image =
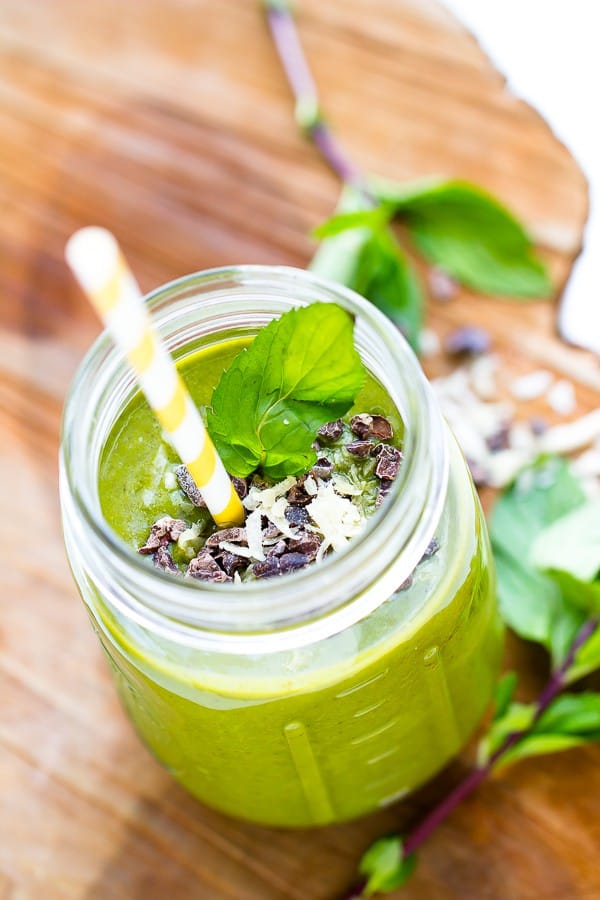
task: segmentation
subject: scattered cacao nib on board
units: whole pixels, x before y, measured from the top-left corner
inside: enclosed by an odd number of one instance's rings
[[[253,570],[254,575],[258,578],[271,577],[286,574],[306,566],[309,561],[308,557],[302,553],[294,552],[288,552],[279,557],[269,555],[266,560],[255,563]]]
[[[540,436],[544,434],[548,429],[548,424],[547,420],[542,417],[538,416],[534,416],[529,420],[529,424],[532,432],[535,436]]]
[[[327,423],[320,427],[317,432],[318,436],[332,442],[337,441],[343,433],[344,425],[342,420],[338,419]]]
[[[348,443],[344,446],[347,452],[353,455],[364,458],[368,457],[373,449],[374,445],[371,441],[358,439]]]
[[[222,570],[216,561],[211,555],[208,549],[202,548],[196,557],[190,561],[186,571],[186,576],[191,577],[210,582],[216,583],[231,582],[233,578]]]
[[[491,435],[486,440],[486,444],[490,452],[496,452],[509,448],[509,443],[510,429],[508,425],[503,425],[498,431]]]
[[[311,469],[309,474],[315,478],[319,478],[326,480],[331,477],[334,466],[332,462],[325,457],[317,459],[317,460]]]
[[[171,541],[175,542],[188,527],[184,521],[167,516],[165,516],[153,524],[151,528],[150,533],[145,544],[138,549],[139,553],[145,555],[155,553],[160,547],[164,547]]]
[[[390,422],[385,417],[375,414],[361,413],[352,417],[350,424],[350,428],[359,438],[363,440],[368,437],[375,437],[381,440],[390,440],[393,436],[393,430]]]
[[[242,527],[231,527],[214,532],[206,541],[205,547],[218,547],[221,542],[226,541],[231,543],[235,543],[247,545],[247,538],[246,529]]]
[[[182,464],[175,469],[175,473],[181,489],[195,507],[206,508],[206,504],[199,489],[195,483],[189,471],[186,466]]]
[[[377,444],[372,451],[372,455],[378,459],[375,468],[375,475],[383,480],[393,481],[397,476],[402,458],[401,452],[396,448],[387,444]]]
[[[289,506],[284,510],[284,515],[286,519],[290,524],[298,526],[304,525],[309,523],[310,517],[306,509],[302,507]]]
[[[171,555],[166,546],[161,546],[156,551],[154,555],[154,565],[158,570],[179,575],[180,572]]]
[[[481,328],[473,326],[465,326],[457,329],[448,336],[444,344],[445,352],[451,356],[470,355],[480,355],[489,351],[491,346],[491,339],[489,333],[485,330]]]

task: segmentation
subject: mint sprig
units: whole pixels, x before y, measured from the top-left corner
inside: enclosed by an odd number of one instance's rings
[[[417,271],[394,235],[391,226],[395,220],[403,225],[413,248],[463,285],[482,293],[522,299],[547,298],[553,289],[544,263],[537,256],[529,237],[515,215],[489,193],[463,180],[436,178],[404,183],[365,176],[347,156],[324,116],[313,79],[296,32],[291,3],[286,0],[264,0],[269,24],[286,75],[296,98],[296,121],[344,185],[336,214],[315,231],[321,243],[310,265],[311,270],[351,287],[384,311],[403,331],[416,350],[423,314],[423,293]]]
[[[315,303],[286,313],[260,331],[247,349],[241,352],[222,376],[212,395],[211,407],[207,410],[207,426],[226,468],[231,475],[243,477],[258,469],[271,478],[277,479],[306,472],[316,460],[316,454],[312,447],[317,429],[326,422],[343,416],[352,406],[365,378],[365,370],[353,340],[353,320],[349,313],[335,304]]]

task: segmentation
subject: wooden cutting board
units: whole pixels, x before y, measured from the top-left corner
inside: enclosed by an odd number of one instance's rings
[[[61,542],[56,483],[56,458],[61,404],[76,366],[99,327],[64,267],[62,252],[68,234],[85,223],[105,224],[115,231],[145,289],[202,267],[244,262],[306,265],[314,248],[306,232],[333,210],[339,185],[294,127],[290,97],[255,0],[154,0],[125,4],[112,0],[3,0],[0,18],[0,410],[1,583],[0,894],[2,898],[192,900],[333,900],[353,879],[356,861],[373,836],[408,825],[461,775],[469,753],[413,799],[361,822],[308,833],[288,833],[236,823],[199,805],[174,784],[137,741],[117,702],[110,678],[67,568]],[[491,69],[475,43],[441,7],[429,0],[299,0],[299,26],[330,117],[351,154],[366,169],[400,179],[438,172],[470,178],[496,192],[521,215],[540,242],[560,286],[579,246],[586,210],[585,179],[536,114],[503,91],[503,78]],[[422,852],[419,871],[402,896],[416,900],[459,898],[586,900],[600,896],[598,797],[600,793],[600,748],[594,747],[516,766],[487,784],[445,824]],[[577,381],[578,415],[598,403],[598,361],[555,340],[552,304],[514,305],[465,293],[449,304],[430,303],[430,323],[441,335],[465,321],[488,327],[506,369],[515,373],[550,365]],[[547,671],[544,656],[514,640],[509,649],[511,661],[526,670],[525,691],[535,691]],[[433,360],[429,371],[441,371],[445,363]]]

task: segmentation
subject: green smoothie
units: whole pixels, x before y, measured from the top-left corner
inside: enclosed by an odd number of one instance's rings
[[[111,664],[123,702],[138,731],[154,754],[188,790],[206,803],[232,815],[272,825],[299,826],[330,823],[356,817],[403,796],[435,774],[464,744],[480,719],[489,700],[499,665],[503,635],[495,605],[488,544],[478,503],[459,451],[451,440],[450,480],[446,505],[436,533],[440,551],[417,566],[411,584],[393,594],[368,617],[332,637],[298,649],[253,656],[206,651],[178,645],[118,616],[93,586],[94,623]],[[114,530],[135,550],[145,540],[151,523],[166,515],[192,522],[208,515],[188,502],[172,475],[178,462],[141,395],[136,395],[118,418],[104,447],[99,474],[99,492],[103,513]],[[206,406],[221,374],[244,344],[231,340],[186,357],[179,368],[198,407]],[[369,377],[352,410],[384,414],[401,434],[401,419],[379,382]]]

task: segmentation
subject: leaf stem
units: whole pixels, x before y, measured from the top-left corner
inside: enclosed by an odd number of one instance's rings
[[[477,766],[434,807],[409,834],[405,840],[403,846],[405,857],[413,853],[424,844],[436,829],[453,811],[464,800],[486,779],[497,762],[531,730],[551,703],[567,684],[568,673],[575,659],[577,652],[600,626],[600,617],[594,617],[585,622],[573,641],[563,662],[551,675],[536,701],[534,716],[530,727],[509,734],[501,745],[485,764]],[[343,900],[357,900],[363,896],[364,881],[356,883],[352,891],[344,896]]]
[[[296,119],[300,127],[307,133],[330,167],[344,183],[355,187],[372,200],[364,175],[344,151],[324,117],[320,105],[317,88],[301,45],[289,2],[285,0],[265,0],[267,19],[272,37],[289,84],[296,101]]]

